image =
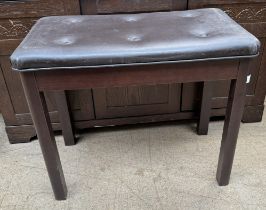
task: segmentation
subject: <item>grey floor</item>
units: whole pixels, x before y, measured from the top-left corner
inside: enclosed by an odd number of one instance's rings
[[[132,209],[183,209],[266,209],[266,116],[262,123],[242,124],[230,185],[225,187],[220,187],[216,184],[215,176],[223,122],[219,121],[210,123],[210,131],[208,136],[199,136],[195,134],[195,123],[167,123],[160,125],[152,125],[124,127],[104,129],[100,128],[84,134],[76,146],[65,147],[61,135],[56,138],[58,144],[69,192],[67,201],[55,201],[52,192],[39,146],[37,141],[25,144],[10,145],[5,134],[3,120],[0,115],[0,209],[23,209],[28,210],[35,209],[48,210],[61,209],[119,209],[123,210]]]

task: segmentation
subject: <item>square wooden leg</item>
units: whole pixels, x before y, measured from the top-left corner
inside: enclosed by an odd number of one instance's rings
[[[67,99],[65,91],[56,91],[55,90],[54,95],[56,102],[60,120],[60,123],[62,128],[62,132],[64,139],[66,147],[67,146],[75,145],[75,140],[74,135],[71,118],[69,108]]]
[[[52,186],[55,197],[58,200],[62,200],[66,199],[67,195],[67,189],[63,172],[59,155],[55,140],[53,133],[49,116],[44,96],[44,94],[38,90],[35,78],[34,73],[30,72],[20,73],[24,90],[30,110],[37,134],[41,148],[45,162],[49,176]]]
[[[224,186],[229,183],[232,166],[234,157],[235,151],[240,125],[241,120],[243,113],[245,103],[246,87],[246,80],[248,68],[248,64],[249,64],[248,60],[242,60],[239,67],[239,72],[236,80],[231,81],[230,91],[228,101],[223,132],[219,158],[217,172],[216,177],[219,185]]]
[[[212,93],[212,86],[213,88],[212,82],[208,81],[202,83],[202,95],[201,102],[200,113],[197,127],[197,131],[198,135],[207,135],[208,133],[209,122],[210,120],[211,111]]]

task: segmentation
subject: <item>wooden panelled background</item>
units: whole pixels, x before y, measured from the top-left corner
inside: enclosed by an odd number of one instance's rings
[[[262,116],[264,107],[266,70],[265,40],[266,34],[266,2],[261,0],[189,0],[65,0],[29,0],[25,1],[0,1],[0,109],[4,118],[9,139],[11,143],[26,142],[36,135],[18,74],[12,71],[9,59],[11,54],[28,32],[37,19],[44,16],[57,15],[75,15],[80,14],[84,15],[101,14],[131,13],[195,9],[207,7],[217,7],[223,9],[234,19],[259,38],[262,44],[260,56],[253,61],[250,66],[251,81],[248,85],[246,104],[243,121],[248,122],[260,121]],[[103,126],[145,122],[185,119],[196,119],[200,92],[200,84],[196,83],[188,84],[170,84],[147,86],[121,87],[117,88],[74,91],[67,91],[72,112],[72,116],[76,128],[85,128],[99,125]],[[223,116],[226,104],[229,86],[229,81],[215,82],[213,90],[212,111],[212,116]],[[61,130],[58,115],[52,93],[46,93],[51,117],[54,129]]]

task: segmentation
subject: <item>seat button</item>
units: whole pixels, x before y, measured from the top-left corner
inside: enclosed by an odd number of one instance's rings
[[[196,34],[197,38],[198,37],[204,38],[208,36],[208,34],[202,34],[204,33],[200,34]]]
[[[191,31],[191,34],[194,36],[202,38],[205,38],[209,36],[209,33],[205,31],[197,30],[193,31]]]
[[[81,19],[73,18],[74,19],[70,19],[70,22],[75,23],[79,23],[83,21]]]
[[[67,18],[63,21],[66,23],[70,23],[68,24],[75,23],[79,23],[83,21],[79,18],[71,17]]]
[[[194,12],[195,13],[191,13],[190,11],[190,13],[185,11],[183,12],[181,14],[181,11],[179,15],[180,17],[189,18],[193,18],[199,16],[199,14]]]
[[[130,41],[135,42],[142,40],[140,39],[142,38],[138,35],[130,35],[130,37],[129,35],[127,39]]]
[[[202,37],[203,38],[208,37],[208,34],[200,33],[202,34],[197,34],[198,37]]]
[[[55,40],[54,43],[61,45],[69,45],[74,43],[75,42],[75,38],[73,37],[62,37],[62,38]]]
[[[137,18],[133,16],[129,16],[125,17],[125,20],[128,22],[136,22],[137,20]]]

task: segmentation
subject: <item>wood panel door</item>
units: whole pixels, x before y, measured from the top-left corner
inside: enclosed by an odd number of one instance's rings
[[[246,105],[255,105],[263,103],[265,93],[260,93],[262,87],[259,84],[261,79],[265,76],[264,72],[266,71],[265,66],[266,65],[262,65],[263,61],[266,57],[264,52],[265,44],[265,38],[260,39],[262,46],[260,50],[260,55],[251,62],[249,67],[249,71],[250,79],[247,85],[247,94]],[[201,92],[201,87],[200,83],[189,83],[183,84],[182,93],[183,98],[182,99],[182,105],[181,111],[189,111],[197,109],[200,99],[201,95],[200,90]],[[226,107],[227,103],[227,98],[229,93],[230,81],[218,81],[213,83],[213,89],[212,108],[222,108]]]
[[[265,96],[266,84],[262,82],[266,77],[266,68],[263,64],[266,57],[265,48],[266,26],[266,2],[262,0],[252,0],[246,1],[236,0],[232,1],[226,0],[188,0],[188,8],[191,9],[210,7],[220,8],[222,9],[235,20],[252,33],[260,39],[261,43],[260,55],[255,59],[252,62],[249,67],[250,79],[247,89],[247,93],[246,106],[254,106],[262,104],[264,100]],[[192,83],[183,85],[182,93],[183,97],[182,102],[182,106],[181,110],[186,111],[195,110],[200,99],[200,84]],[[212,108],[221,108],[226,107],[229,88],[229,81],[220,81],[214,83],[213,93]]]
[[[80,90],[76,91],[67,91],[67,94],[71,111],[72,119],[75,121],[79,121],[90,120],[95,119],[95,116],[93,102],[92,90]]]
[[[81,6],[81,10],[82,14],[99,14],[122,13],[126,13],[147,12],[162,11],[179,10],[183,10],[187,8],[187,0],[129,0],[131,1],[125,0],[80,0]]]
[[[58,15],[65,15],[70,14],[74,15],[76,14],[80,14],[79,0],[60,0],[56,1],[50,0],[25,0],[23,1],[0,1],[0,55],[10,55],[19,44],[29,31],[34,23],[41,17],[47,16]]]
[[[80,14],[79,1],[77,0],[61,0],[57,1],[47,0],[28,0],[26,1],[0,1],[0,71],[0,82],[1,86],[0,93],[0,108],[7,126],[28,125],[32,125],[32,122],[20,79],[19,74],[11,70],[11,64],[9,58],[12,53],[29,31],[33,25],[40,17],[53,15]],[[56,109],[55,101],[52,93],[46,93],[46,98],[48,102],[48,106],[50,113],[52,122],[59,122]]]
[[[10,125],[24,124],[24,125],[28,124],[32,124],[32,121],[30,116],[28,107],[26,99],[24,93],[22,85],[20,80],[19,73],[15,72],[11,70],[11,64],[9,58],[9,56],[0,56],[0,62],[2,73],[4,80],[4,84],[6,87],[7,92],[8,90],[8,96],[4,97],[9,99],[3,99],[7,102],[7,100],[11,103],[5,105],[9,107],[5,107],[1,106],[4,114],[6,109],[12,110],[13,114],[12,116],[8,116],[8,119],[11,119],[6,123]],[[50,112],[54,112],[56,110],[55,107],[55,103],[52,95],[48,93],[47,92],[46,96],[48,108]],[[58,122],[58,118],[53,113],[52,116],[52,122]]]
[[[0,60],[1,72],[3,76],[3,82],[7,91],[8,95],[1,97],[2,100],[8,101],[11,103],[4,106],[0,106],[4,114],[7,109],[11,109],[10,113],[15,113],[11,116],[6,117],[10,120],[5,124],[10,125],[21,125],[33,124],[30,116],[28,107],[21,82],[20,80],[19,73],[11,70],[11,64],[8,56],[0,56]],[[73,119],[78,121],[81,120],[87,120],[94,119],[94,114],[91,90],[83,90],[79,91],[67,91],[70,105],[72,111]],[[59,122],[57,112],[54,96],[52,92],[45,93],[45,94],[49,111],[51,115],[51,122]]]
[[[95,108],[96,119],[126,117],[138,116],[160,114],[175,113],[180,111],[180,95],[181,91],[180,84],[164,84],[162,85],[155,85],[125,87],[120,87],[107,89],[101,88],[93,90],[93,96],[94,100]]]

